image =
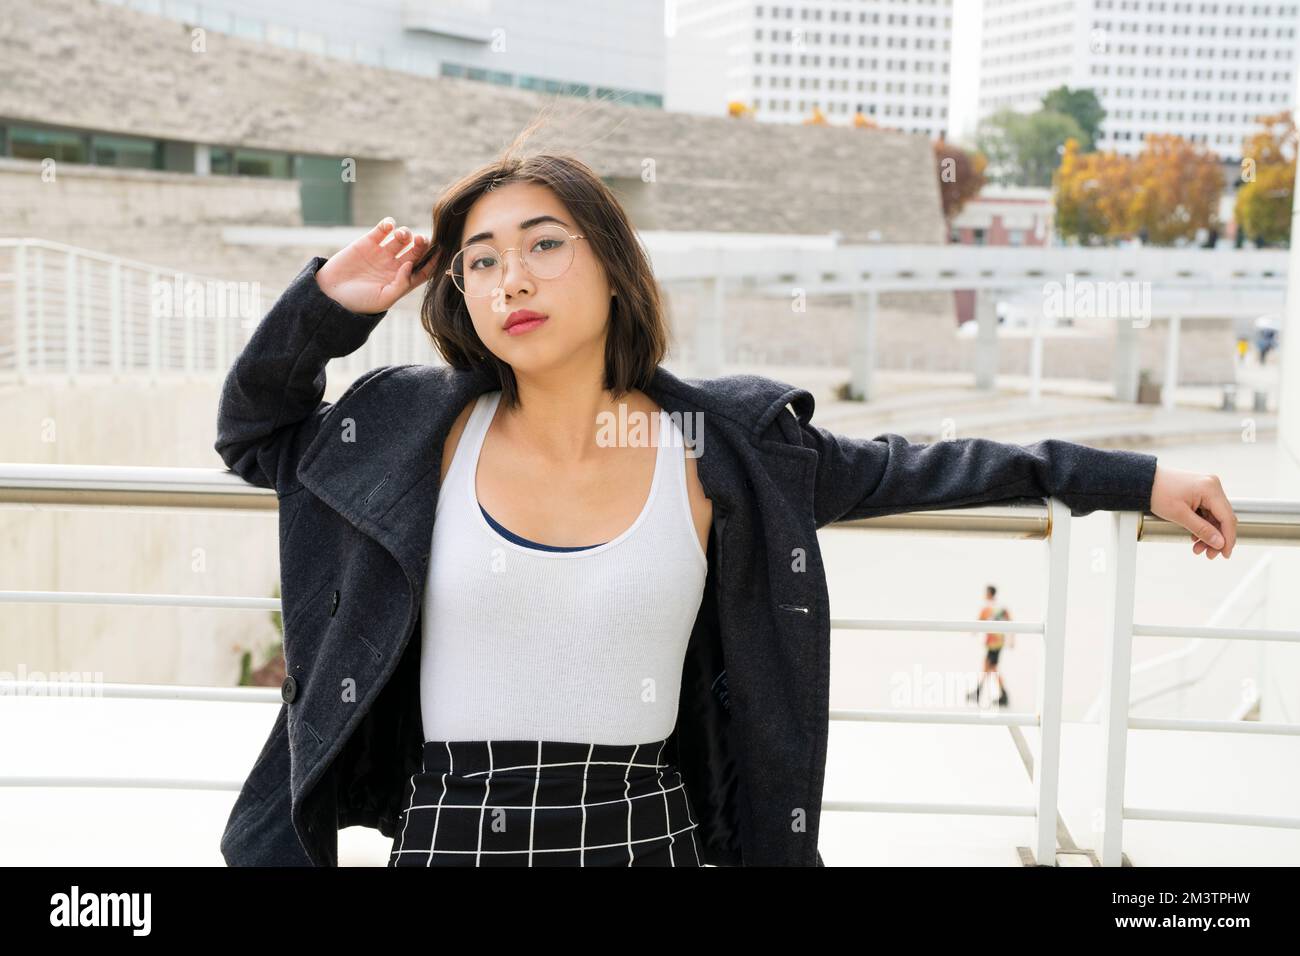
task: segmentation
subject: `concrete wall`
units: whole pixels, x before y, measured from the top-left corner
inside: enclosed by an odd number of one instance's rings
[[[278,581],[277,513],[41,507],[37,509],[8,505],[0,507],[0,559],[5,589],[273,597]],[[260,651],[279,639],[269,611],[196,608],[129,608],[98,605],[13,604],[0,613],[0,670],[102,672],[104,680],[232,685],[238,682],[242,650],[253,649],[257,667]],[[54,379],[0,387],[0,460],[38,463],[224,467],[213,448],[219,382],[174,380],[155,386],[130,381],[69,384]],[[350,382],[331,378],[325,396],[332,401]]]

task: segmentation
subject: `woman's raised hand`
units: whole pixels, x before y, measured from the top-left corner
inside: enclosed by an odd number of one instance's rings
[[[397,227],[392,217],[386,217],[377,225],[328,259],[316,272],[316,281],[324,293],[350,311],[361,314],[373,314],[388,310],[402,297],[431,278],[437,258],[432,256],[419,273],[413,274],[413,265],[428,249],[430,241],[406,227]]]

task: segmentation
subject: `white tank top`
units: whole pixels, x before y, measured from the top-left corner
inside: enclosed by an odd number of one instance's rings
[[[427,584],[423,601],[420,674],[421,713],[425,740],[548,740],[606,744],[648,743],[665,739],[675,728],[685,651],[703,595],[707,564],[693,523],[686,484],[684,439],[672,416],[661,410],[652,439],[658,446],[654,476],[647,501],[631,526],[606,543],[580,550],[544,551],[511,541],[489,525],[477,501],[475,478],[482,444],[502,397],[497,389],[480,395],[463,431],[437,500]]]

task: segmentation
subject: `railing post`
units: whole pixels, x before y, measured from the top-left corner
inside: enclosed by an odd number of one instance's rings
[[[74,379],[77,373],[78,333],[77,323],[78,301],[77,273],[79,260],[76,252],[68,252],[66,256],[65,291],[65,353],[66,373],[70,381]]]
[[[997,291],[990,287],[977,287],[975,294],[975,308],[977,325],[975,347],[975,385],[977,389],[988,391],[995,389],[999,365],[999,333],[997,317]]]
[[[156,287],[159,280],[157,271],[151,271],[148,276],[149,328],[148,342],[150,382],[154,385],[158,383],[161,367],[161,354],[162,348],[161,337],[162,320],[160,307],[162,299]]]
[[[110,370],[114,376],[119,376],[122,371],[122,304],[121,300],[122,290],[120,262],[115,260],[110,267],[109,299],[110,303],[109,328]]]
[[[1175,406],[1175,392],[1177,387],[1179,375],[1179,363],[1180,315],[1172,314],[1169,318],[1166,344],[1165,371],[1161,399],[1162,407],[1167,410],[1172,410]]]
[[[238,327],[241,320],[240,310],[236,309],[233,315],[229,309],[220,311],[213,324],[213,367],[210,371],[223,376],[229,366],[227,337],[232,326]]]
[[[1034,309],[1032,320],[1032,332],[1030,362],[1030,379],[1029,402],[1036,404],[1041,401],[1041,384],[1043,365],[1043,356],[1046,319],[1041,306]]]
[[[701,304],[697,317],[695,338],[696,366],[695,374],[701,377],[712,377],[720,374],[723,357],[723,332],[725,309],[725,295],[724,280],[719,261],[718,270],[712,277],[702,280],[709,300]]]
[[[44,258],[42,247],[35,245],[32,249],[34,270],[34,281],[31,285],[35,291],[34,299],[35,307],[35,362],[38,373],[46,373],[45,303]]]
[[[195,345],[195,319],[194,310],[189,307],[188,296],[185,290],[186,280],[181,274],[177,272],[173,283],[182,290],[180,306],[183,320],[183,356],[184,371],[187,379],[192,379],[195,369],[196,362]]]
[[[14,275],[15,289],[15,370],[18,381],[25,381],[27,370],[28,332],[28,308],[26,268],[26,243],[20,240],[14,249],[15,261]]]
[[[135,360],[134,314],[131,305],[134,291],[133,270],[128,270],[121,275],[121,295],[123,322],[123,350],[124,356],[123,363],[129,372],[137,371]]]
[[[1132,321],[1119,321],[1114,323],[1115,339],[1113,362],[1113,381],[1116,401],[1134,404],[1139,399],[1138,390],[1140,358],[1138,352],[1136,329]]]
[[[1106,683],[1100,730],[1105,765],[1102,779],[1100,857],[1102,866],[1119,866],[1122,862],[1123,815],[1124,810],[1134,607],[1136,573],[1138,513],[1129,511],[1112,513],[1112,556],[1108,586],[1110,639],[1106,642],[1104,674]]]
[[[1035,857],[1039,865],[1055,865],[1057,844],[1056,831],[1059,800],[1059,785],[1066,615],[1069,583],[1070,517],[1069,507],[1054,497],[1048,500],[1051,533],[1048,542],[1048,585],[1038,689],[1040,753],[1034,764],[1034,781],[1037,808]]]
[[[874,287],[853,292],[853,306],[855,341],[851,365],[850,399],[868,402],[872,398],[873,387],[872,378],[875,361],[876,332],[879,301],[879,293]]]

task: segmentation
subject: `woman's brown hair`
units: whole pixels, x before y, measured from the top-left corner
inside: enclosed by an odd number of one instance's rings
[[[474,171],[447,187],[433,206],[431,246],[413,267],[415,273],[434,257],[437,261],[420,306],[421,323],[448,364],[462,370],[485,368],[496,374],[507,407],[518,407],[518,389],[513,370],[484,347],[475,329],[462,294],[447,272],[459,247],[465,221],[472,204],[486,191],[515,181],[546,185],[571,213],[601,265],[615,295],[611,300],[606,339],[604,386],[616,397],[649,384],[669,345],[664,299],[647,256],[619,200],[591,168],[571,155],[553,152],[524,156],[517,149],[532,129],[531,125],[494,161]]]

